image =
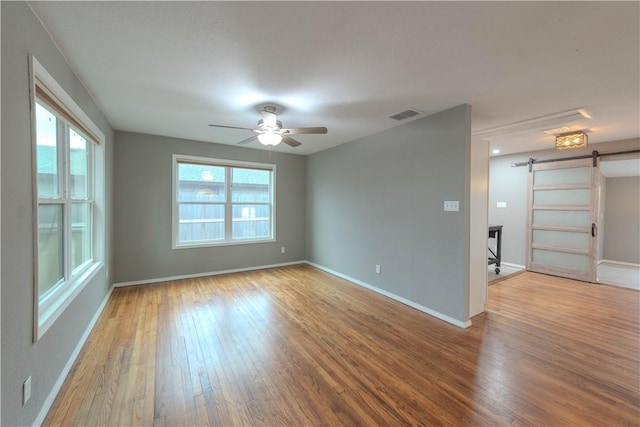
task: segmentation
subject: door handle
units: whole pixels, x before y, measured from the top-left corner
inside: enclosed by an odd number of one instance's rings
[[[596,232],[597,228],[595,223],[592,223],[591,228],[591,233],[592,237],[596,237]]]

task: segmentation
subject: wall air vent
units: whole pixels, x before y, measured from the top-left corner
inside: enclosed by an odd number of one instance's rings
[[[389,118],[399,121],[404,120],[408,118],[414,117],[418,115],[422,114],[422,112],[416,109],[408,109],[402,112],[389,116]]]

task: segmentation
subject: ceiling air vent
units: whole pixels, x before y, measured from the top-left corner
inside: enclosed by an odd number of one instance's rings
[[[423,112],[420,111],[415,109],[408,109],[402,112],[389,116],[389,118],[399,121],[419,115]]]

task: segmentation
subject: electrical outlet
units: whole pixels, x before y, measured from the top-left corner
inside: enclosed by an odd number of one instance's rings
[[[381,273],[381,267],[380,265],[376,265],[375,268],[376,273],[379,274]]]
[[[31,376],[30,376],[24,381],[23,386],[23,406],[27,403],[31,396]]]
[[[281,247],[281,253],[284,254],[285,252],[285,247],[283,247],[285,246]]]
[[[459,201],[444,201],[444,211],[459,211]]]
[[[497,202],[496,205],[497,208],[505,208],[507,207],[507,203],[505,202]]]

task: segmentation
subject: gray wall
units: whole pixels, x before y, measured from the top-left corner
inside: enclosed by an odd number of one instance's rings
[[[145,280],[305,260],[305,195],[306,157],[254,149],[150,135],[124,132],[117,132],[115,154],[116,173],[114,187],[114,205],[115,231],[114,248],[115,266],[114,283]],[[276,164],[276,242],[200,248],[172,249],[172,154],[177,154]],[[286,246],[286,254],[279,252],[282,246]]]
[[[464,105],[312,155],[308,159],[307,260],[387,291],[463,322],[468,320],[468,242],[465,212],[469,194],[470,106]],[[443,212],[444,200],[460,200],[460,212]],[[381,274],[375,274],[375,264],[381,264]]]
[[[108,291],[109,284],[103,268],[38,342],[33,342],[34,297],[33,274],[34,239],[32,226],[33,216],[28,55],[33,53],[38,60],[94,122],[106,134],[107,224],[107,236],[110,232],[110,202],[113,154],[112,150],[113,132],[105,118],[95,105],[26,3],[22,2],[1,2],[1,62],[2,174],[1,237],[2,253],[1,308],[2,368],[2,425],[29,425],[33,423],[74,349]],[[22,384],[28,376],[32,376],[32,397],[26,405],[22,407]],[[110,244],[108,243],[105,262],[109,265]]]
[[[527,167],[511,167],[511,163],[525,161],[529,158],[527,153],[514,156],[502,156],[490,158],[489,183],[489,205],[489,224],[503,225],[501,258],[502,262],[506,262],[525,266],[526,254],[526,232],[528,171]],[[506,208],[496,208],[496,202],[506,202]],[[491,239],[490,245],[495,246],[495,239]]]
[[[525,162],[531,157],[538,160],[576,156],[590,154],[594,149],[602,153],[639,149],[640,145],[640,139],[632,139],[596,144],[590,144],[587,148],[561,151],[557,150],[545,150],[527,153],[491,157],[490,164],[489,191],[489,224],[503,224],[502,258],[504,262],[520,265],[526,265],[526,234],[528,171],[528,167],[511,167],[513,163]],[[507,208],[496,208],[496,202],[507,202]],[[605,232],[604,236],[605,246],[608,238]]]
[[[640,264],[640,177],[612,177],[606,179],[607,197],[605,205],[605,215],[603,259],[617,261]]]

